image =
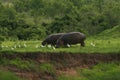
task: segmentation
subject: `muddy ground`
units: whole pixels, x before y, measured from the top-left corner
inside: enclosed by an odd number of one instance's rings
[[[102,62],[103,63],[120,62],[120,54],[115,53],[114,55],[114,53],[106,54],[94,53],[94,54],[78,53],[72,54],[74,53],[66,53],[62,52],[58,53],[45,53],[39,52],[37,53],[23,53],[7,54],[9,53],[0,54],[0,58],[6,58],[10,60],[17,58],[19,58],[23,60],[31,61],[31,60],[37,63],[38,64],[45,63],[49,63],[54,65],[55,74],[52,74],[48,72],[45,72],[43,73],[31,70],[23,70],[18,68],[14,66],[4,66],[4,68],[15,73],[17,75],[28,80],[56,80],[56,77],[63,73],[67,75],[76,75],[76,73],[74,69],[75,68],[77,67],[82,68],[92,68],[92,66],[97,65],[97,64]]]

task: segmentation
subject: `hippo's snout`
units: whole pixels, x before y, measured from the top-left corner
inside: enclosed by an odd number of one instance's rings
[[[59,48],[61,46],[57,45],[56,44],[55,48]]]

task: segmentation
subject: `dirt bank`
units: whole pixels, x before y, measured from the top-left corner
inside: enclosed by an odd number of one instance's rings
[[[40,63],[45,62],[54,62],[62,64],[62,63],[66,63],[67,68],[68,66],[71,67],[76,66],[80,66],[84,65],[84,64],[89,66],[93,64],[93,65],[98,63],[101,62],[113,62],[120,61],[120,54],[115,54],[117,53],[113,54],[115,53],[106,54],[94,53],[94,54],[74,53],[75,54],[71,53],[61,53],[63,52],[59,53],[44,53],[41,52],[37,53],[21,53],[7,54],[9,53],[0,54],[0,58],[4,58],[11,59],[20,58],[26,60],[32,60],[36,61]]]
[[[71,73],[68,71],[72,71],[71,75],[74,71],[74,75],[76,72],[74,70],[75,67],[86,68],[90,68],[95,65],[102,62],[104,63],[119,62],[120,62],[120,54],[113,54],[115,53],[107,54],[102,54],[98,53],[92,54],[76,53],[72,54],[74,53],[66,53],[62,52],[58,53],[46,53],[40,52],[38,53],[21,53],[7,54],[9,53],[0,54],[0,58],[6,58],[10,60],[17,58],[19,58],[23,60],[29,60],[27,61],[31,60],[37,63],[37,64],[48,63],[53,64],[55,69],[55,75],[51,74],[48,72],[40,73],[33,71],[22,70],[17,68],[14,66],[10,67],[12,66],[7,66],[6,68],[11,71],[15,72],[16,74],[17,75],[23,78],[27,78],[29,80],[38,80],[42,79],[47,80],[55,80],[56,76],[57,76],[61,73],[63,72],[66,73]]]

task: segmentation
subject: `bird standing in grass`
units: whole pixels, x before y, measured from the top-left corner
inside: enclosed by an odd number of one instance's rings
[[[91,41],[90,45],[91,43],[91,46],[95,47],[96,46],[94,42],[93,44]]]

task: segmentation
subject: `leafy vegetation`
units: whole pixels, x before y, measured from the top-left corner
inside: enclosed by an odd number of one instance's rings
[[[65,32],[78,31],[83,32],[87,35],[91,35],[91,36],[102,32],[103,31],[107,29],[111,29],[115,27],[120,25],[120,15],[119,17],[120,11],[120,1],[118,0],[88,0],[90,1],[86,0],[59,0],[61,1],[51,0],[48,1],[44,0],[1,0],[0,3],[0,41],[7,40],[35,40],[42,39],[46,36],[52,33]]]

